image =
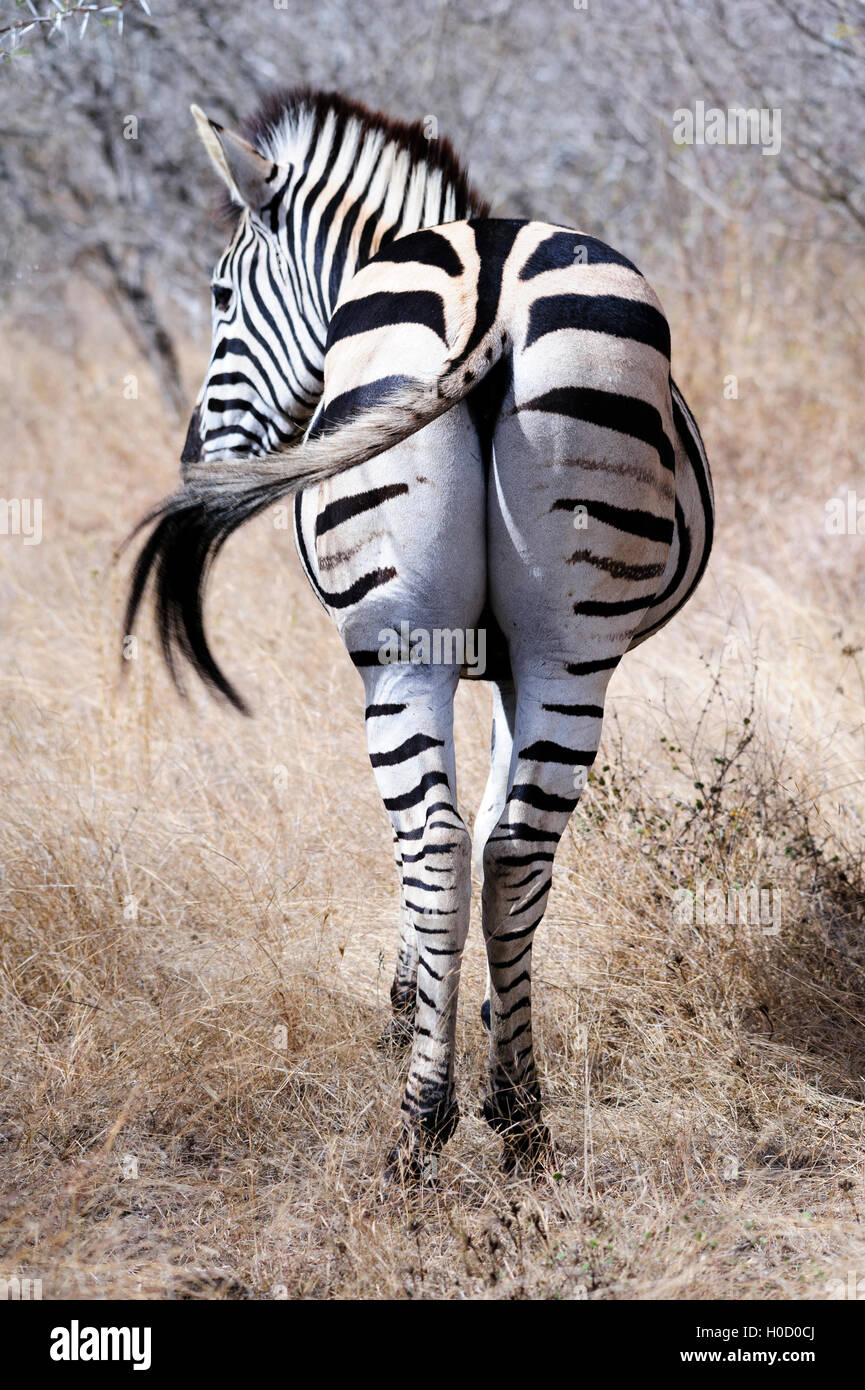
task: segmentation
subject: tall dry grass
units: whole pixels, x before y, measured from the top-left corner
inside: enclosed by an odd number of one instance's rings
[[[558,1143],[559,1168],[534,1185],[499,1175],[498,1142],[477,1117],[484,1067],[482,951],[476,922],[466,957],[458,1042],[460,1127],[443,1160],[439,1189],[377,1204],[377,1180],[402,1086],[402,1064],[377,1050],[395,951],[396,892],[387,827],[365,756],[359,681],[299,571],[289,536],[262,519],[235,540],[217,570],[211,613],[215,641],[258,714],[245,723],[193,692],[186,706],[171,691],[149,632],[119,681],[116,656],[124,571],[111,560],[116,543],[148,504],[174,485],[181,428],[166,423],[149,378],[97,306],[84,304],[54,343],[7,324],[0,359],[8,495],[44,498],[43,544],[0,536],[5,744],[0,808],[3,1058],[0,1097],[0,1275],[41,1277],[45,1297],[810,1298],[865,1267],[862,1227],[865,1027],[862,855],[863,783],[862,538],[825,535],[824,500],[854,480],[862,423],[861,363],[824,301],[814,251],[793,285],[780,271],[762,280],[731,253],[710,296],[661,289],[674,322],[675,370],[703,425],[719,489],[719,541],[710,572],[689,610],[625,662],[613,683],[601,757],[561,850],[550,908],[536,947],[536,998],[548,1115]],[[782,907],[781,929],[680,921],[674,894],[703,885],[771,887]],[[487,693],[461,689],[456,720],[462,804],[471,817],[483,785],[488,737]],[[140,373],[138,400],[122,395],[127,373]],[[727,374],[739,376],[738,399],[722,395]]]

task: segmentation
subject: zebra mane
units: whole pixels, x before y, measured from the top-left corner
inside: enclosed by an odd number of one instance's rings
[[[370,178],[387,170],[389,176],[385,181],[388,200],[393,203],[397,179],[403,186],[403,207],[400,221],[406,221],[407,230],[444,221],[489,216],[489,205],[470,184],[465,169],[448,138],[428,135],[422,121],[405,122],[373,110],[341,94],[303,87],[275,90],[264,96],[256,110],[240,124],[240,132],[260,153],[278,163],[308,168],[317,152],[325,145],[327,152],[322,177],[328,179],[347,163],[354,169],[368,163]],[[235,227],[241,211],[225,193],[219,205],[220,219],[230,228]],[[429,219],[420,208],[421,199],[425,209],[437,201],[442,213]],[[410,189],[421,215],[415,217],[405,203]]]

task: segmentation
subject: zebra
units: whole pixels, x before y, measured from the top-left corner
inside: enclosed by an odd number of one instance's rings
[[[152,587],[163,654],[180,690],[186,661],[214,692],[245,713],[248,707],[211,652],[202,616],[210,565],[233,530],[284,498],[292,497],[296,548],[311,587],[333,621],[362,680],[369,759],[392,827],[401,891],[390,1041],[411,1048],[389,1174],[429,1179],[456,1124],[454,1041],[460,966],[469,926],[472,862],[482,883],[482,921],[488,967],[489,1080],[481,1113],[502,1138],[505,1170],[534,1171],[552,1155],[532,1041],[531,966],[533,937],[546,909],[557,847],[598,751],[607,685],[622,656],[668,622],[696,589],[711,550],[714,502],[707,458],[695,420],[671,377],[669,328],[657,296],[631,261],[593,235],[557,224],[493,217],[448,143],[336,94],[304,90],[271,94],[238,134],[191,108],[199,134],[223,184],[231,238],[213,273],[212,351],[182,452],[182,485],[139,524],[147,534],[132,572],[125,633]],[[458,807],[453,735],[453,695],[461,678],[489,680],[493,695],[490,772],[472,836]],[[411,631],[485,634],[484,662],[467,663],[459,642],[433,662],[385,636]]]

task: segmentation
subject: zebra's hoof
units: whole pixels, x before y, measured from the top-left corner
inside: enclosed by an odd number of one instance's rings
[[[481,1020],[488,1033],[491,1027],[491,1005],[489,999],[485,999],[481,1008]]]
[[[542,1122],[539,1109],[524,1110],[515,1104],[513,1092],[488,1095],[483,1101],[481,1113],[486,1122],[501,1135],[503,1142],[502,1166],[505,1173],[510,1174],[516,1171],[530,1175],[537,1175],[555,1164],[555,1152],[550,1132]]]
[[[400,1014],[392,1018],[382,1033],[378,1045],[380,1051],[390,1054],[402,1054],[412,1046],[414,1031],[413,1021]]]
[[[437,1106],[416,1116],[410,1125],[406,1125],[388,1156],[381,1190],[383,1195],[436,1184],[439,1172],[439,1153],[444,1144],[451,1138],[458,1124],[460,1113],[456,1101],[443,1097]]]
[[[516,1132],[508,1132],[503,1137],[502,1168],[506,1174],[516,1174],[535,1179],[556,1168],[557,1163],[554,1145],[549,1130],[543,1124],[534,1124]]]
[[[400,1194],[405,1195],[422,1188],[435,1186],[439,1173],[439,1154],[431,1150],[412,1149],[402,1142],[394,1146],[388,1156],[379,1191],[379,1200],[383,1202]]]

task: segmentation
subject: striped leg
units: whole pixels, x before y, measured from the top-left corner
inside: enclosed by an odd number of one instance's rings
[[[413,1039],[416,998],[418,959],[417,936],[411,909],[406,902],[405,867],[402,847],[398,835],[394,830],[394,855],[400,883],[399,940],[397,963],[390,991],[393,1017],[382,1036],[380,1046],[387,1051],[398,1051],[410,1046]]]
[[[457,811],[452,725],[457,668],[402,665],[382,667],[367,674],[367,732],[371,763],[400,848],[402,873],[404,945],[410,925],[416,940],[416,964],[410,942],[398,965],[395,987],[396,999],[409,1001],[405,990],[414,974],[416,982],[412,1055],[401,1110],[402,1132],[391,1158],[391,1170],[416,1176],[435,1168],[428,1161],[453,1132],[459,1119],[454,1093],[454,1040],[460,967],[469,924],[471,843],[469,833]]]
[[[531,1012],[531,964],[534,933],[545,913],[556,848],[583,788],[600,739],[604,695],[610,670],[581,677],[519,681],[513,759],[506,805],[484,848],[483,922],[491,983],[490,1036],[490,1092],[484,1106],[485,1119],[504,1135],[506,1167],[521,1159],[533,1163],[546,1156],[550,1138],[540,1119],[541,1100],[533,1052]]]

